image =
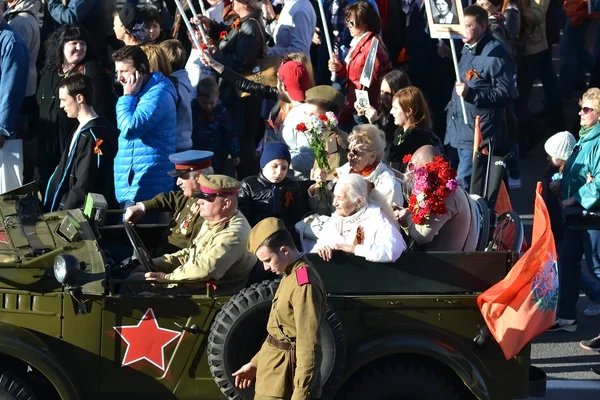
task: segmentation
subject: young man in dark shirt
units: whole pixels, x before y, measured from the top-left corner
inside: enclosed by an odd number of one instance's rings
[[[61,209],[71,209],[83,206],[86,194],[90,192],[103,194],[110,206],[116,206],[116,201],[114,197],[113,162],[117,147],[118,131],[102,117],[98,115],[90,104],[93,94],[92,79],[82,74],[74,74],[64,79],[59,85],[59,92],[60,106],[65,112],[69,118],[76,118],[80,124],[72,134],[69,147],[65,149],[60,162],[50,179],[44,195],[44,207],[49,211],[55,211]]]

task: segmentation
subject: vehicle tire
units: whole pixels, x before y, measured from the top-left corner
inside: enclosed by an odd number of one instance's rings
[[[217,385],[225,396],[231,400],[254,399],[254,388],[242,390],[235,387],[232,374],[251,359],[259,350],[267,335],[266,327],[274,294],[280,281],[265,281],[250,286],[231,298],[229,302],[223,306],[212,325],[208,340],[208,361],[211,373]],[[340,377],[343,370],[346,357],[346,339],[341,322],[334,311],[328,307],[326,319],[321,327],[321,344],[323,352],[323,361],[321,367],[321,377],[324,382],[323,393],[336,384]]]
[[[37,399],[32,389],[27,384],[17,377],[10,373],[0,369],[0,400],[35,400]]]
[[[436,371],[425,366],[419,366],[399,363],[386,363],[379,365],[375,363],[373,367],[363,372],[355,379],[351,378],[353,382],[350,387],[337,397],[338,400],[361,400],[365,399],[384,400],[454,400],[458,399],[455,388],[450,384]]]

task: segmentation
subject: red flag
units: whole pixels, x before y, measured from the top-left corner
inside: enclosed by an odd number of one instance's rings
[[[480,295],[477,300],[479,308],[490,331],[500,346],[507,360],[514,357],[523,347],[554,324],[556,317],[556,312],[558,297],[558,276],[556,262],[557,256],[547,208],[541,195],[541,183],[537,183],[532,239],[531,248],[523,255],[504,279]]]

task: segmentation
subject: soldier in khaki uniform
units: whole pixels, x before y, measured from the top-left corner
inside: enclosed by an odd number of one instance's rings
[[[250,226],[243,214],[237,210],[237,195],[241,184],[233,178],[223,175],[201,175],[198,179],[200,190],[194,194],[198,204],[200,216],[205,220],[198,234],[193,240],[192,246],[171,254],[164,255],[153,260],[155,267],[160,272],[147,272],[144,277],[148,280],[191,280],[205,282],[214,282],[218,291],[234,292],[244,287],[253,268],[257,262],[256,256],[245,248],[250,232]]]
[[[320,276],[305,256],[296,249],[294,242],[283,221],[275,218],[265,218],[252,229],[248,243],[248,250],[255,253],[264,264],[264,268],[278,274],[284,275],[275,294],[267,326],[268,337],[258,353],[246,364],[233,374],[238,388],[248,388],[256,377],[255,400],[289,399],[302,400],[316,396],[320,390],[318,377],[322,358],[319,340],[319,328],[326,315],[326,292]]]
[[[169,156],[170,161],[175,164],[175,170],[169,172],[170,176],[177,177],[177,185],[182,189],[160,194],[150,200],[139,202],[133,206],[127,208],[124,219],[128,222],[138,222],[147,212],[170,211],[174,214],[169,227],[161,237],[160,247],[151,251],[156,255],[170,254],[191,246],[193,238],[197,236],[204,220],[200,215],[197,200],[191,196],[199,190],[198,178],[203,174],[207,175],[214,174],[211,165],[211,159],[215,153],[209,151],[189,150]]]

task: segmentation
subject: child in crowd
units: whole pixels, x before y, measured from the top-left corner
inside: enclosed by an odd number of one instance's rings
[[[237,136],[234,121],[219,98],[219,92],[216,80],[212,75],[200,80],[197,89],[196,100],[192,102],[192,133],[193,149],[210,151],[214,153],[212,164],[215,174],[223,174],[228,157],[231,156],[233,168],[240,164],[239,156],[241,152],[239,140]]]
[[[163,50],[165,57],[171,68],[172,72],[170,76],[176,85],[177,92],[179,98],[177,102],[177,133],[176,152],[186,151],[192,147],[192,113],[193,89],[187,71],[184,69],[187,57],[186,51],[179,40],[170,39],[160,43],[159,47]]]
[[[297,182],[286,177],[291,160],[291,156],[287,145],[280,142],[272,142],[265,145],[260,161],[261,170],[258,175],[246,177],[242,182],[242,186],[239,192],[239,209],[248,220],[251,226],[268,217],[274,217],[282,219],[290,233],[295,234],[294,224],[303,217],[302,192]]]
[[[543,196],[547,206],[551,222],[551,227],[554,236],[557,249],[559,248],[562,241],[563,225],[560,204],[560,187],[562,176],[562,170],[567,160],[571,154],[575,145],[576,140],[572,134],[566,131],[559,132],[552,136],[545,142],[544,147],[550,161],[545,174],[544,184],[547,186],[543,192]]]
[[[162,31],[161,27],[162,17],[160,11],[156,6],[150,5],[142,8],[141,12],[143,21],[143,29],[145,33],[146,37],[146,44],[158,44],[163,41],[167,39],[167,32]]]

